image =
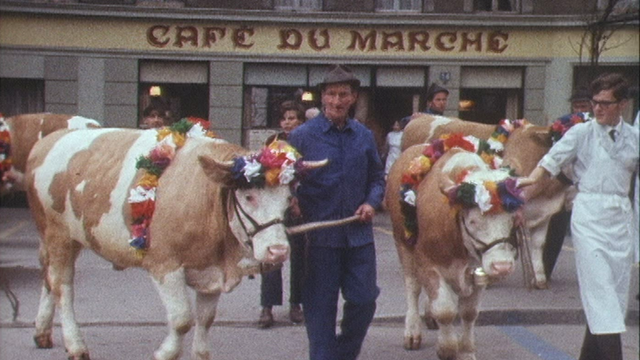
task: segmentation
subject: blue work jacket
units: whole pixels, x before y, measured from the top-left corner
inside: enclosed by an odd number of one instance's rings
[[[354,215],[360,205],[367,203],[375,208],[379,207],[383,199],[385,183],[384,176],[384,167],[379,156],[372,132],[362,124],[353,119],[348,119],[344,128],[340,130],[335,126],[322,113],[298,127],[290,133],[288,140],[302,155],[304,160],[319,160],[328,159],[328,165],[311,171],[301,181],[296,193],[302,213],[306,222],[340,219]],[[354,222],[348,225],[313,231],[309,235],[311,246],[342,247],[355,247],[373,242],[373,231],[371,223]]]

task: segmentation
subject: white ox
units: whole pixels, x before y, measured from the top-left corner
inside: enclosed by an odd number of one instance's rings
[[[526,227],[530,235],[530,249],[535,277],[535,288],[544,289],[548,287],[543,262],[543,251],[550,220],[552,216],[560,211],[564,204],[568,187],[553,177],[536,184],[535,188],[526,189],[524,195],[527,201],[523,215]],[[518,176],[528,176],[536,166],[538,162],[548,151],[552,144],[549,128],[528,124],[513,131],[505,145],[503,156],[503,165],[512,167]],[[481,139],[488,139],[495,130],[495,125],[482,124],[439,116],[423,115],[413,118],[405,128],[401,147],[405,149],[415,144],[419,144],[436,139],[444,134],[458,132],[468,135],[472,135]]]
[[[61,129],[75,129],[100,128],[99,122],[95,120],[73,115],[56,114],[48,113],[35,113],[33,114],[23,114],[5,118],[0,118],[0,131],[4,126],[8,130],[10,139],[11,149],[10,157],[12,165],[9,171],[0,178],[0,195],[8,193],[10,191],[24,191],[24,186],[23,181],[27,159],[31,150],[36,142],[54,131]]]
[[[404,151],[390,171],[386,191],[386,203],[392,220],[395,243],[403,269],[408,310],[405,319],[404,346],[408,351],[420,348],[422,337],[419,301],[421,290],[425,289],[427,297],[427,313],[438,323],[437,352],[440,359],[475,359],[475,343],[474,326],[478,313],[479,300],[486,283],[474,281],[474,272],[480,266],[489,277],[497,279],[507,276],[514,270],[517,251],[512,241],[511,235],[516,213],[500,212],[496,213],[488,212],[482,213],[478,207],[464,208],[457,213],[449,206],[446,195],[454,179],[459,178],[463,172],[470,172],[464,181],[473,182],[487,180],[500,181],[508,177],[507,172],[489,169],[478,155],[455,148],[449,151],[438,160],[418,186],[415,200],[418,228],[416,244],[408,244],[404,226],[405,219],[401,207],[399,190],[402,184],[402,174],[412,160],[421,153],[423,145],[416,145]],[[462,321],[462,335],[459,340],[453,323],[459,316]]]
[[[210,359],[206,336],[214,319],[219,296],[237,286],[243,276],[258,272],[260,262],[281,263],[288,258],[289,248],[282,219],[290,194],[289,185],[237,188],[231,172],[232,158],[248,155],[247,150],[221,140],[204,137],[188,138],[160,177],[156,190],[155,210],[149,227],[150,245],[143,257],[130,246],[132,211],[127,201],[132,186],[137,183],[144,171],[135,169],[136,159],[146,155],[156,144],[156,130],[97,129],[93,130],[59,131],[44,138],[35,145],[29,158],[26,177],[29,202],[42,239],[40,253],[44,282],[36,324],[35,340],[38,347],[47,348],[52,346],[52,324],[55,308],[59,309],[65,347],[71,360],[89,359],[89,352],[74,316],[73,301],[74,262],[82,248],[89,248],[118,268],[141,267],[149,272],[166,309],[170,331],[154,355],[157,360],[177,359],[181,352],[183,338],[194,322],[187,291],[188,286],[196,291],[195,330],[192,351],[193,359]]]

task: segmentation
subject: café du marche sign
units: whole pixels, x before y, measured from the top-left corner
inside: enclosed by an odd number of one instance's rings
[[[159,49],[182,50],[217,50],[282,52],[333,53],[358,53],[369,54],[392,53],[455,53],[500,54],[509,48],[509,33],[499,30],[432,30],[426,29],[404,30],[355,29],[343,28],[279,28],[240,26],[205,26],[156,24],[148,27],[146,31],[146,39],[149,45]]]

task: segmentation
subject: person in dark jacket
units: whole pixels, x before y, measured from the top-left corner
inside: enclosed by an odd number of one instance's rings
[[[302,216],[307,221],[338,220],[356,215],[357,220],[346,225],[312,231],[308,233],[307,263],[303,294],[303,308],[309,344],[309,359],[314,360],[353,360],[357,358],[376,309],[376,300],[379,294],[376,273],[376,258],[372,222],[376,210],[381,204],[384,193],[384,167],[379,156],[372,131],[348,115],[357,100],[359,81],[348,68],[338,65],[329,70],[321,84],[322,113],[297,128],[290,134],[289,141],[301,154],[304,160],[328,160],[328,164],[301,179],[296,195]],[[339,334],[336,333],[337,308],[340,293],[345,300]]]

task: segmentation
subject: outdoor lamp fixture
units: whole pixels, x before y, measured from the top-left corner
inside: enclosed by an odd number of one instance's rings
[[[442,83],[446,85],[451,79],[451,73],[448,71],[444,71],[439,73],[439,79],[440,79]]]
[[[309,91],[304,91],[302,94],[301,99],[302,101],[307,102],[312,102],[314,99],[313,93]]]
[[[159,86],[151,86],[149,90],[149,95],[154,97],[161,96],[161,87]]]

